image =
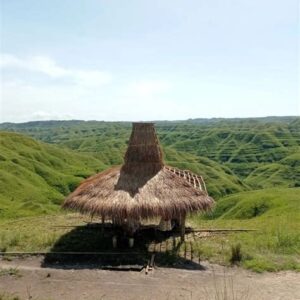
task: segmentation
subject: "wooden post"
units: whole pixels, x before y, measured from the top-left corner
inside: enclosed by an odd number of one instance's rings
[[[174,235],[172,237],[173,241],[172,246],[172,251],[174,252],[176,248],[176,239]]]
[[[112,242],[114,250],[116,247],[117,249],[117,237],[115,234],[112,238]]]
[[[184,215],[182,215],[180,219],[180,232],[181,242],[184,242],[185,238],[185,222],[186,216]]]
[[[103,235],[104,231],[105,221],[105,217],[106,216],[102,215],[102,229],[101,230]]]

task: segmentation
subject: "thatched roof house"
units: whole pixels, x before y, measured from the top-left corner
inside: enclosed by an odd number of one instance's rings
[[[211,207],[214,201],[208,195],[202,177],[194,174],[188,171],[182,171],[175,168],[164,165],[163,161],[162,152],[155,131],[153,123],[133,123],[133,128],[125,158],[124,164],[120,167],[114,167],[87,179],[65,200],[63,207],[77,210],[83,213],[102,216],[102,218],[109,218],[120,223],[130,220],[139,220],[142,218],[161,217],[166,220],[171,219],[184,220],[186,214],[197,211],[208,211]]]

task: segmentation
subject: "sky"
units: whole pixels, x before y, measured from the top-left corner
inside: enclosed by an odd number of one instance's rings
[[[231,117],[247,117],[300,115],[299,78],[299,0],[289,0],[145,0],[0,0],[1,6],[0,115],[0,122],[22,122],[34,120],[82,119],[87,120],[126,121],[172,120],[194,118]]]

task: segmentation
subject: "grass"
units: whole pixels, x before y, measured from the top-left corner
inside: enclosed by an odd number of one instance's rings
[[[121,164],[130,134],[131,123],[117,123],[73,121],[51,121],[47,122],[32,122],[20,124],[0,123],[1,129],[21,132],[47,143],[56,144],[55,146],[39,142],[20,134],[0,131],[0,217],[7,218],[54,213],[56,212],[64,197],[74,189],[83,178],[112,165]],[[157,132],[163,148],[166,163],[176,167],[189,169],[205,177],[210,195],[217,199],[227,195],[253,189],[275,187],[300,187],[299,150],[300,145],[299,118],[278,118],[233,120],[194,120],[183,122],[157,122]]]
[[[238,292],[235,286],[235,283],[233,277],[229,275],[224,272],[223,276],[221,280],[217,280],[217,276],[213,271],[213,289],[211,290],[206,289],[208,288],[204,288],[204,291],[205,299],[210,300],[247,300],[252,298],[250,294],[249,293],[249,289],[246,289],[242,291]]]
[[[85,178],[94,173],[102,170],[107,167],[98,159],[93,156],[75,152],[71,150],[66,149],[36,141],[26,136],[15,133],[7,132],[0,132],[0,218],[11,219],[22,217],[38,215],[46,215],[58,212],[63,199]],[[204,158],[200,159],[191,154],[179,153],[171,148],[165,147],[165,154],[167,162],[171,165],[190,169],[197,173],[201,172],[205,178],[211,178],[208,185],[212,195],[219,196],[229,193],[242,191],[246,188],[235,175],[231,173],[229,169],[217,163]]]
[[[0,164],[0,218],[4,218],[8,219],[33,215],[44,215],[57,212],[65,196],[71,192],[79,183],[84,178],[104,168],[104,164],[97,159],[73,152],[73,151],[59,148],[55,146],[42,143],[25,136],[14,133],[0,132],[0,151],[1,155]]]
[[[239,264],[241,261],[243,257],[242,251],[241,248],[241,244],[239,243],[235,245],[232,245],[231,248],[231,253],[230,262],[232,265],[237,264]]]
[[[16,277],[18,278],[22,276],[20,273],[20,271],[16,268],[9,268],[7,269],[0,269],[0,277],[3,276],[11,276]]]
[[[70,231],[70,228],[59,228],[54,226],[69,226],[83,224],[83,220],[89,220],[77,215],[60,213],[58,214],[45,216],[27,217],[21,218],[14,220],[3,220],[0,222],[1,226],[0,231],[0,246],[6,250],[3,252],[14,251],[22,251],[26,252],[43,251],[48,251],[60,237]]]
[[[246,268],[259,272],[266,271],[295,270],[300,271],[300,190],[298,187],[291,189],[276,189],[262,190],[247,192],[225,197],[218,202],[214,212],[208,216],[198,217],[194,217],[190,220],[195,226],[205,228],[240,228],[255,229],[258,231],[237,233],[213,237],[202,240],[197,244],[198,250],[202,253],[202,257],[211,261],[223,264],[229,264],[232,260],[232,251],[240,244],[240,265]],[[265,205],[262,210],[256,209],[261,200]]]
[[[1,292],[0,290],[0,300],[21,300],[21,298],[20,297],[13,294],[5,293],[7,292]]]
[[[157,129],[159,138],[162,144],[166,163],[184,169],[188,169],[205,177],[209,192],[218,202],[213,212],[204,216],[192,216],[189,221],[196,227],[209,228],[247,228],[258,229],[254,232],[245,232],[208,237],[195,243],[195,250],[205,259],[227,265],[231,264],[232,258],[238,256],[237,262],[245,268],[257,271],[299,270],[300,229],[300,192],[300,151],[300,118],[276,118],[236,120],[192,120],[184,122],[157,122]],[[0,132],[0,248],[2,252],[14,250],[19,251],[48,251],[64,235],[68,234],[71,228],[54,228],[53,225],[77,225],[88,219],[77,215],[62,213],[59,208],[62,201],[84,178],[109,166],[121,163],[130,133],[131,123],[118,123],[71,121],[50,121],[19,124],[0,124],[2,129],[22,132],[39,140],[37,141],[27,136],[12,132]],[[241,247],[237,256],[235,252],[239,243]]]
[[[201,259],[224,265],[231,265],[233,261],[233,249],[239,256],[234,262],[245,268],[258,272],[269,271],[291,270],[300,271],[300,223],[300,188],[291,189],[276,189],[247,192],[225,197],[217,203],[215,215],[205,216],[193,216],[187,221],[197,228],[222,228],[233,229],[245,228],[258,230],[251,232],[244,232],[210,236],[198,240],[193,244],[194,252],[200,254]],[[76,233],[71,233],[72,227],[54,227],[58,226],[70,226],[84,224],[91,218],[75,214],[60,213],[55,215],[22,218],[17,220],[0,220],[0,246],[8,251],[49,251],[56,243],[56,249],[58,246],[57,241],[64,237],[63,242],[74,250],[83,249],[87,251],[92,251],[98,247],[97,241],[101,242],[94,230],[91,234],[91,239],[79,237]],[[266,204],[270,204],[268,210],[257,216],[249,217],[249,213],[241,212],[237,213],[237,206],[242,210],[252,210],[251,206],[244,205],[240,207],[238,202],[252,202],[252,198],[259,198],[265,196],[270,195],[264,199]],[[239,201],[235,200],[234,207],[231,201],[237,197]],[[231,205],[223,205],[227,200]],[[168,259],[174,261],[174,255]],[[183,251],[183,247],[177,251]],[[236,248],[239,243],[240,249]],[[220,208],[223,213],[219,212]],[[269,202],[273,202],[272,206]]]
[[[274,118],[269,118],[231,119],[191,120],[178,122],[157,122],[156,126],[159,138],[166,151],[166,160],[172,162],[178,166],[188,163],[187,167],[199,169],[213,161],[219,167],[217,172],[206,172],[208,178],[218,179],[222,188],[218,190],[218,185],[210,182],[212,194],[217,197],[243,190],[243,185],[236,184],[236,179],[240,180],[251,189],[275,187],[291,187],[300,186],[299,163],[300,131],[300,117],[282,117]],[[126,122],[68,121],[47,121],[43,122],[32,122],[20,124],[5,123],[0,125],[1,129],[19,131],[42,141],[67,147],[74,150],[91,155],[100,160],[107,165],[113,165],[122,163],[123,156],[126,149],[126,144],[130,136],[131,124]],[[223,173],[218,174],[221,168]],[[204,172],[201,168],[200,173]]]

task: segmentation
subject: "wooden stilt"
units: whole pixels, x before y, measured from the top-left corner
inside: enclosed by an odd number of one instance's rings
[[[105,218],[105,217],[103,214],[101,220],[102,218],[102,235],[104,232]]]
[[[173,244],[172,242],[172,251],[175,251],[176,247],[176,239],[174,235],[173,234],[172,240]]]
[[[185,238],[185,222],[186,216],[184,215],[182,215],[180,219],[180,232],[181,242],[184,242]]]
[[[117,236],[113,236],[112,238],[112,242],[114,250],[116,247],[117,249]]]

